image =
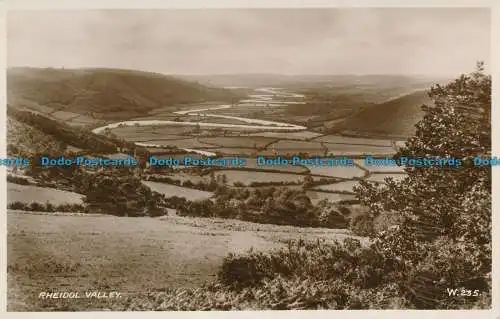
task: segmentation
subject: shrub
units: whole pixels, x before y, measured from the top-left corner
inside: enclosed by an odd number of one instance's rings
[[[8,206],[9,209],[18,210],[27,210],[29,208],[27,204],[24,203],[19,201],[14,201],[16,202],[9,203]]]
[[[45,211],[45,209],[44,205],[37,202],[32,202],[29,206],[29,210],[34,211]]]
[[[29,185],[30,183],[27,179],[22,177],[10,175],[11,174],[7,175],[7,181],[9,182],[18,184],[23,185]]]
[[[49,212],[53,212],[55,208],[53,204],[47,201],[45,204],[45,211]]]
[[[361,236],[370,236],[374,234],[374,224],[373,219],[371,216],[364,214],[360,214],[362,215],[357,215],[350,219],[349,229],[355,234]]]

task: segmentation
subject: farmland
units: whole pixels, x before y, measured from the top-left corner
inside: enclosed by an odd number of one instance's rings
[[[143,183],[152,189],[152,190],[167,196],[172,196],[185,197],[189,200],[194,200],[210,198],[213,194],[209,192],[192,189],[161,183],[149,181],[143,181]]]
[[[288,104],[295,103],[302,104],[301,95],[293,96],[278,89],[256,89],[249,99],[233,104],[204,103],[200,104],[180,105],[176,108],[163,108],[151,111],[148,116],[140,118],[142,122],[117,124],[108,125],[111,133],[126,140],[141,143],[141,145],[156,145],[156,148],[149,148],[152,154],[161,154],[173,147],[210,152],[222,156],[235,156],[244,157],[247,161],[247,166],[243,169],[235,168],[215,170],[215,176],[225,175],[230,186],[238,182],[248,186],[252,183],[270,183],[276,185],[282,183],[302,184],[306,175],[310,175],[316,182],[322,177],[342,178],[345,182],[319,186],[325,191],[351,192],[358,179],[367,178],[371,172],[383,174],[369,179],[383,182],[383,175],[400,172],[392,167],[365,167],[360,159],[355,160],[357,166],[343,167],[260,166],[256,165],[255,157],[259,156],[271,156],[306,154],[304,156],[350,156],[359,157],[364,155],[389,156],[395,152],[394,145],[401,144],[401,140],[361,138],[315,132],[289,123],[283,123],[277,114],[283,113]],[[172,118],[175,114],[177,123],[161,123],[157,120],[163,116]],[[178,180],[186,181],[189,176],[195,181],[201,182],[198,175],[185,175]],[[288,129],[288,125],[292,128],[291,132],[279,131],[277,129]],[[329,196],[336,201],[341,197]],[[174,157],[181,158],[182,154]]]
[[[67,203],[70,204],[81,204],[83,196],[79,194],[71,192],[49,188],[30,185],[22,185],[11,183],[7,183],[7,203],[21,202],[28,204],[34,202],[42,203],[49,202],[55,205],[59,205]]]
[[[365,176],[365,171],[355,166],[336,166],[332,167],[318,166],[313,166],[308,168],[313,175],[318,175],[341,178],[350,179],[357,177],[357,178]]]
[[[276,138],[269,138],[256,136],[254,137],[214,137],[200,138],[200,142],[207,144],[212,145],[223,147],[249,147],[258,149],[259,148],[264,148],[268,145],[276,141]]]
[[[354,162],[361,167],[371,172],[376,173],[386,172],[387,173],[404,173],[404,166],[390,166],[388,165],[382,166],[366,165],[364,159],[355,159]]]
[[[385,182],[385,178],[391,178],[397,181],[404,179],[406,176],[406,174],[373,174],[366,180],[380,183],[384,183]]]
[[[308,191],[306,194],[311,200],[313,204],[317,204],[320,201],[325,199],[332,202],[338,202],[344,200],[355,200],[355,196],[350,194],[345,194],[331,193],[316,191]]]
[[[233,170],[219,170],[221,171],[216,171],[215,175],[226,175],[229,184],[231,185],[237,182],[241,182],[248,185],[254,182],[268,183],[273,182],[279,182],[298,183],[305,179],[303,175],[296,174],[276,173],[263,172],[255,171]]]
[[[351,192],[353,191],[353,187],[358,185],[360,183],[357,181],[343,181],[335,183],[324,185],[319,186],[313,189],[335,192]]]

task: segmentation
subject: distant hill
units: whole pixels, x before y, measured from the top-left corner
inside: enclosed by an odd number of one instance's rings
[[[154,73],[138,71],[113,69],[67,69],[9,68],[7,74],[8,103],[13,107],[26,107],[46,113],[56,110],[81,114],[95,114],[104,119],[125,119],[145,115],[150,111],[156,108],[172,106],[174,108],[180,104],[210,101],[230,101],[238,97],[235,93],[225,89],[209,87],[170,76]]]
[[[362,86],[379,88],[398,87],[404,87],[408,88],[413,87],[427,87],[437,82],[445,82],[449,79],[439,79],[427,77],[384,74],[376,75],[292,75],[270,74],[216,74],[212,75],[177,75],[175,76],[190,81],[195,81],[207,85],[213,85],[219,87],[228,87],[235,86],[252,88],[269,86],[272,87],[278,87],[295,88],[299,89],[315,87],[337,87],[342,86],[347,87],[354,86],[358,87]]]
[[[101,135],[97,135],[89,131],[72,127],[66,124],[47,117],[41,113],[7,107],[7,134],[8,154],[11,156],[29,156],[37,153],[54,154],[61,154],[68,146],[76,148],[92,153],[115,153],[118,147],[126,147],[130,149],[136,148],[140,153],[143,149],[127,142]]]
[[[423,113],[420,107],[424,104],[430,105],[432,102],[428,96],[426,91],[417,91],[398,98],[393,99],[386,102],[366,107],[353,115],[336,124],[334,128],[335,131],[351,135],[373,136],[384,137],[408,137],[414,134],[415,129],[414,125],[423,118]]]

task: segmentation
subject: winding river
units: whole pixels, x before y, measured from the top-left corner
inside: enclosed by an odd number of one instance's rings
[[[174,114],[191,116],[219,118],[236,120],[250,124],[239,124],[200,122],[183,122],[164,120],[134,120],[111,123],[91,131],[96,134],[101,134],[107,129],[111,129],[123,126],[132,126],[136,125],[143,126],[166,125],[210,127],[252,129],[294,131],[307,130],[305,126],[296,125],[289,123],[263,120],[243,117],[222,115],[210,113],[204,113],[215,110],[235,108],[247,103],[262,104],[272,106],[276,106],[284,104],[306,104],[302,101],[279,101],[278,98],[292,98],[301,99],[305,97],[300,94],[285,92],[277,88],[260,88],[254,90],[263,93],[248,95],[252,98],[243,100],[237,105],[231,105],[225,104],[207,108],[179,111],[173,112]],[[184,150],[194,152],[207,156],[214,156],[215,153],[200,150],[188,149]],[[161,147],[161,145],[140,143],[135,142],[136,145],[147,147]]]

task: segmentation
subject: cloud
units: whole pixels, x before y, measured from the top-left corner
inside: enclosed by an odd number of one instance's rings
[[[477,59],[489,62],[490,38],[490,12],[486,9],[458,8],[454,9],[440,8],[376,9],[353,8],[349,9],[269,9],[139,10],[57,11],[8,12],[8,66],[111,67],[137,69],[168,73],[290,73],[301,74],[391,73],[454,74],[472,69]]]

